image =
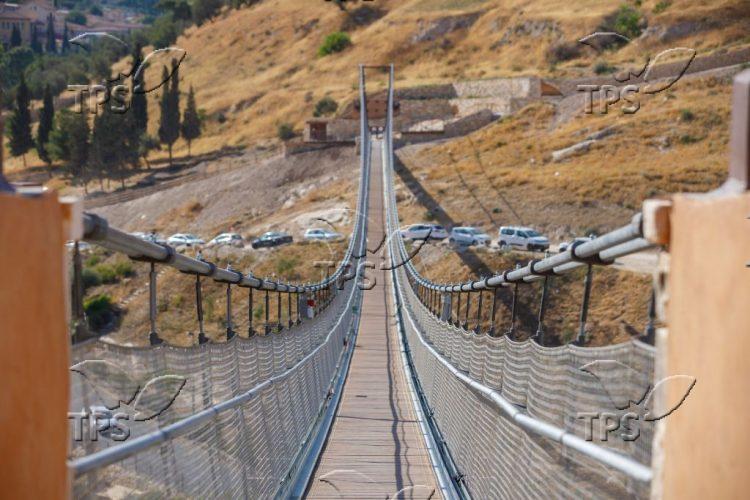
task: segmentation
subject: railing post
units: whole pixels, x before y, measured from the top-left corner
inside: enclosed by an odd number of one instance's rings
[[[251,337],[255,335],[255,332],[253,326],[254,309],[253,302],[253,288],[250,286],[248,294],[248,337]]]
[[[540,304],[538,316],[538,323],[537,330],[535,335],[537,343],[543,346],[544,344],[544,317],[546,309],[547,298],[548,294],[549,275],[544,277],[542,288],[542,292],[540,300]]]
[[[157,304],[157,275],[154,262],[150,262],[149,283],[149,316],[150,326],[149,341],[152,346],[158,345],[163,343],[163,340],[159,338],[156,328]]]
[[[455,328],[460,326],[460,320],[461,300],[461,291],[459,288],[458,295],[456,313],[456,318],[454,324]]]
[[[510,327],[506,334],[507,334],[510,339],[513,339],[515,328],[515,323],[517,311],[518,284],[517,282],[513,284],[513,290],[511,312],[511,320]]]
[[[578,336],[575,342],[578,345],[584,345],[586,341],[586,327],[589,305],[593,274],[593,266],[588,263],[586,276],[584,282],[584,293],[580,312],[579,329]]]
[[[477,311],[476,325],[475,329],[475,333],[479,334],[481,331],[481,315],[483,299],[483,291],[479,290],[478,306]]]
[[[204,326],[204,317],[202,301],[202,295],[201,276],[198,274],[196,274],[195,290],[196,300],[196,310],[198,322],[199,331],[198,332],[198,340],[199,346],[208,342],[208,340],[205,335]]]
[[[464,320],[462,327],[464,330],[468,330],[468,324],[470,312],[471,302],[471,291],[467,292],[466,306]]]
[[[488,332],[488,336],[495,337],[495,330],[496,312],[497,302],[498,288],[494,288],[492,292],[492,298],[493,296],[491,311],[490,328]]]
[[[652,287],[651,295],[650,295],[648,307],[648,321],[642,340],[645,342],[653,345],[655,340],[656,326],[655,328],[656,312],[656,290]]]
[[[226,337],[227,341],[234,337],[234,332],[232,326],[232,315],[231,292],[231,284],[227,283],[226,294]]]
[[[292,292],[288,292],[287,295],[287,303],[288,327],[291,328],[294,324],[294,322],[292,318]]]
[[[265,323],[264,332],[267,336],[271,332],[270,321],[270,306],[269,291],[265,289]]]
[[[283,330],[282,319],[281,291],[277,291],[277,322],[278,332],[281,332]]]

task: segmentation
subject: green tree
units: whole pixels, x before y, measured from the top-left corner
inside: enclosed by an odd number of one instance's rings
[[[66,108],[57,113],[54,121],[55,125],[51,133],[48,148],[52,158],[65,162],[73,174],[86,190],[87,182],[85,167],[89,159],[90,131],[86,115],[82,113],[74,113]]]
[[[139,86],[143,85],[143,71],[139,75],[135,75],[142,62],[141,52],[142,48],[140,42],[136,42],[132,56],[133,60],[131,74],[133,93],[131,101],[131,111],[133,114],[134,122],[139,135],[143,134],[147,131],[148,119],[148,105],[146,96],[142,89],[138,92],[134,92]]]
[[[329,115],[336,112],[338,108],[338,104],[335,100],[330,97],[326,96],[317,102],[313,114],[314,117],[319,117],[325,115]]]
[[[51,158],[47,146],[54,122],[54,106],[52,93],[48,85],[44,88],[43,106],[39,116],[39,123],[37,131],[36,148],[40,158],[48,165],[49,172],[49,176],[52,177],[51,164]]]
[[[42,54],[42,47],[40,42],[39,42],[37,29],[36,24],[32,24],[32,30],[30,46],[31,50],[36,54]]]
[[[192,5],[193,19],[197,25],[201,25],[202,24],[216,15],[223,5],[223,0],[194,0]]]
[[[66,16],[65,20],[72,23],[82,25],[87,25],[87,19],[86,15],[82,12],[77,10],[74,10],[69,12]]]
[[[188,96],[186,108],[183,114],[183,118],[181,126],[181,131],[182,137],[188,142],[188,155],[191,156],[191,142],[200,136],[202,122],[201,117],[197,109],[195,99],[193,87],[191,85]]]
[[[31,119],[29,107],[30,103],[30,93],[23,74],[21,74],[20,82],[16,90],[15,106],[9,120],[9,140],[10,152],[12,156],[23,156],[24,167],[26,164],[25,155],[34,145],[31,130]]]
[[[158,133],[161,144],[166,144],[168,148],[170,165],[172,165],[173,158],[172,151],[173,145],[179,137],[180,133],[179,90],[179,79],[177,61],[173,59],[172,64],[173,72],[170,82],[164,85],[161,99],[160,108],[161,113]],[[163,67],[162,81],[166,81],[169,77],[169,73],[166,67]]]
[[[12,48],[16,47],[20,47],[22,43],[21,33],[16,25],[14,25],[12,29],[10,40],[10,47]]]
[[[126,176],[126,167],[131,166],[136,166],[139,158],[138,142],[139,136],[136,132],[133,113],[120,113],[113,111],[111,106],[104,106],[103,110],[96,117],[94,121],[91,143],[90,163],[102,186],[104,176],[115,176],[119,178],[123,188],[125,187],[124,180]]]
[[[55,54],[57,51],[55,36],[54,23],[54,17],[50,13],[47,19],[45,51],[49,54]]]
[[[160,144],[158,140],[154,137],[145,133],[139,138],[138,150],[139,154],[143,159],[146,165],[149,170],[151,167],[148,156],[151,151],[160,149]]]
[[[68,53],[70,49],[69,34],[68,26],[66,21],[64,25],[62,40],[61,51],[64,54]]]

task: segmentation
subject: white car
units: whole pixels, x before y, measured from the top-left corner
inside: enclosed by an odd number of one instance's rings
[[[310,241],[332,241],[341,239],[344,237],[339,233],[325,230],[325,229],[310,228],[305,231],[304,235],[304,239]]]
[[[237,233],[222,233],[217,236],[208,242],[207,246],[209,247],[225,245],[229,245],[237,247],[244,247],[243,239],[241,235]]]
[[[451,232],[449,242],[464,245],[489,245],[490,240],[490,236],[478,229],[473,227],[454,227]]]
[[[536,250],[541,251],[546,251],[549,247],[549,240],[533,229],[528,227],[504,226],[499,229],[498,234],[499,238],[498,243],[501,248],[514,247],[532,251]]]
[[[448,237],[448,233],[443,226],[435,224],[415,224],[400,230],[401,238],[415,240],[424,240],[428,238],[433,239],[444,239]]]
[[[189,247],[203,245],[205,241],[192,234],[186,233],[178,233],[171,236],[167,239],[167,244],[174,246],[187,246]]]

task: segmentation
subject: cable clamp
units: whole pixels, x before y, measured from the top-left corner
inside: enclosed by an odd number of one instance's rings
[[[581,257],[576,254],[576,250],[578,246],[588,243],[590,240],[588,241],[577,241],[573,242],[570,248],[570,252],[572,260],[585,264],[592,265],[608,265],[612,264],[615,260],[606,260],[602,259],[598,253],[593,255],[589,257]]]

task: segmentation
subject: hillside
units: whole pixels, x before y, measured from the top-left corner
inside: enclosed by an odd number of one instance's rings
[[[199,103],[211,118],[205,137],[196,144],[197,151],[214,149],[227,144],[250,144],[262,138],[274,137],[278,123],[290,122],[299,130],[304,119],[311,115],[314,103],[327,94],[341,103],[355,97],[357,64],[396,64],[397,85],[402,86],[492,77],[535,74],[563,78],[591,75],[593,66],[602,59],[614,66],[625,67],[643,61],[645,55],[676,46],[694,47],[701,54],[750,43],[747,34],[750,21],[746,1],[728,0],[708,3],[691,0],[667,1],[668,7],[654,14],[658,1],[639,1],[637,10],[651,30],[636,42],[601,56],[591,49],[581,50],[578,57],[552,65],[548,55],[549,47],[572,43],[597,29],[623,2],[592,0],[573,3],[556,0],[542,0],[537,2],[481,0],[440,0],[378,1],[374,6],[382,17],[362,26],[326,1],[266,0],[238,11],[229,11],[201,27],[188,30],[176,43],[188,52],[182,71],[185,87],[194,85]],[[351,33],[352,46],[340,53],[318,58],[317,50],[327,34],[344,28]],[[372,74],[371,89],[385,83]]]
[[[277,125],[289,121],[299,133],[304,120],[311,116],[315,102],[328,95],[342,104],[356,96],[356,65],[394,63],[399,87],[501,76],[532,75],[560,78],[591,76],[598,62],[622,69],[643,64],[645,57],[676,46],[696,48],[700,56],[749,45],[750,10],[745,0],[706,2],[695,0],[652,0],[629,2],[618,0],[589,0],[572,3],[558,0],[541,0],[531,3],[518,0],[381,0],[372,4],[348,3],[349,14],[341,11],[331,2],[299,0],[264,0],[238,10],[226,10],[202,26],[189,28],[175,45],[188,51],[181,69],[182,89],[195,88],[197,101],[208,117],[203,137],[194,144],[194,153],[213,151],[227,145],[251,145],[276,136]],[[612,19],[622,5],[629,5],[639,17],[627,27],[643,32],[639,38],[626,46],[600,54],[575,42],[580,38],[613,23]],[[321,58],[316,54],[326,35],[342,29],[351,35],[352,46],[341,52]],[[150,128],[154,133],[158,126],[158,90],[150,95]],[[160,75],[161,69],[157,64],[146,75],[151,82]],[[369,89],[381,88],[384,82],[372,74]],[[179,139],[176,154],[184,154],[187,146]],[[21,159],[11,159],[7,168],[18,169]],[[28,156],[31,163],[38,162],[33,153]]]

